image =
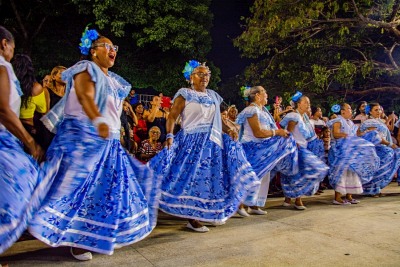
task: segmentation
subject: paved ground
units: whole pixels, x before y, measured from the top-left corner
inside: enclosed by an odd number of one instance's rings
[[[136,244],[115,251],[114,256],[96,254],[91,262],[77,262],[69,254],[67,248],[48,248],[38,241],[25,241],[16,244],[0,257],[0,262],[8,262],[10,267],[23,266],[169,266],[177,267],[182,266],[364,266],[400,266],[400,187],[393,183],[383,191],[387,195],[381,198],[359,197],[362,202],[358,205],[344,206],[331,205],[333,190],[327,190],[322,195],[306,198],[304,202],[309,208],[305,211],[297,211],[291,208],[281,207],[283,198],[270,198],[267,203],[268,216],[253,216],[246,218],[233,217],[224,226],[210,227],[211,231],[207,233],[194,233],[184,228],[186,221],[161,214],[158,226],[148,238]]]

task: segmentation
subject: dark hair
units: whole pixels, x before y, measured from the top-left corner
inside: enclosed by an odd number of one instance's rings
[[[361,114],[361,112],[359,110],[362,104],[363,106],[363,104],[367,105],[367,102],[365,101],[360,101],[357,107],[356,111],[356,115]]]
[[[368,115],[370,115],[370,113],[374,107],[378,106],[379,108],[380,106],[380,104],[375,102],[374,103],[370,103],[368,104],[370,107],[370,111]]]
[[[2,26],[0,26],[0,41],[4,39],[6,39],[9,43],[10,41],[14,42],[14,38],[12,34],[7,29]]]
[[[311,115],[313,115],[318,111],[316,110],[320,109],[322,113],[321,107],[317,106],[313,106],[311,109]]]
[[[36,81],[34,74],[34,70],[32,62],[28,55],[20,54],[16,54],[13,58],[12,63],[16,76],[20,83],[23,94],[21,97],[21,101],[22,107],[27,108],[29,100],[32,96],[32,92],[34,84]]]
[[[139,102],[135,104],[132,106],[133,111],[136,113],[136,108],[141,105],[144,106],[142,102]]]
[[[369,103],[369,105],[371,108],[371,109],[376,106],[380,106],[380,104],[376,102],[372,102],[374,103]]]

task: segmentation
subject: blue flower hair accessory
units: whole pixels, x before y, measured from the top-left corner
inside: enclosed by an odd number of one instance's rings
[[[298,102],[303,95],[300,91],[297,91],[291,98],[292,101],[296,103],[297,102]]]
[[[190,76],[194,70],[196,68],[200,66],[201,65],[200,62],[199,62],[195,60],[189,60],[186,64],[183,71],[181,72],[183,73],[186,80],[189,81],[190,81]]]
[[[365,109],[365,113],[368,114],[369,114],[371,110],[371,106],[370,105],[366,105]]]
[[[88,55],[90,50],[92,46],[92,42],[98,39],[99,37],[99,33],[95,30],[89,30],[89,24],[85,29],[83,33],[82,32],[81,42],[79,45],[80,50],[82,55]]]
[[[338,104],[336,104],[331,107],[331,111],[334,113],[338,113],[341,109],[340,105]]]
[[[249,86],[242,86],[240,89],[241,94],[246,101],[250,100],[248,98],[249,94],[250,96],[250,91],[251,87]]]

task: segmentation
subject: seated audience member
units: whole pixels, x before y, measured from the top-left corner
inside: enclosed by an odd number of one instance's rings
[[[147,162],[159,152],[161,151],[163,147],[161,142],[158,141],[161,133],[160,129],[156,126],[154,126],[150,128],[149,133],[149,138],[143,141],[142,141],[141,145],[139,149],[139,158],[143,163]]]

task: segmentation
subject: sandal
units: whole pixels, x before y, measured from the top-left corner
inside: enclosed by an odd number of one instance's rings
[[[346,201],[351,204],[357,204],[361,202],[359,200],[352,198],[354,199],[349,200],[347,199]]]
[[[205,226],[204,226],[196,228],[192,226],[190,222],[188,222],[186,226],[188,228],[196,232],[203,233],[207,232],[210,230]]]
[[[346,201],[340,202],[336,200],[333,200],[332,203],[334,205],[350,205],[351,203]]]

